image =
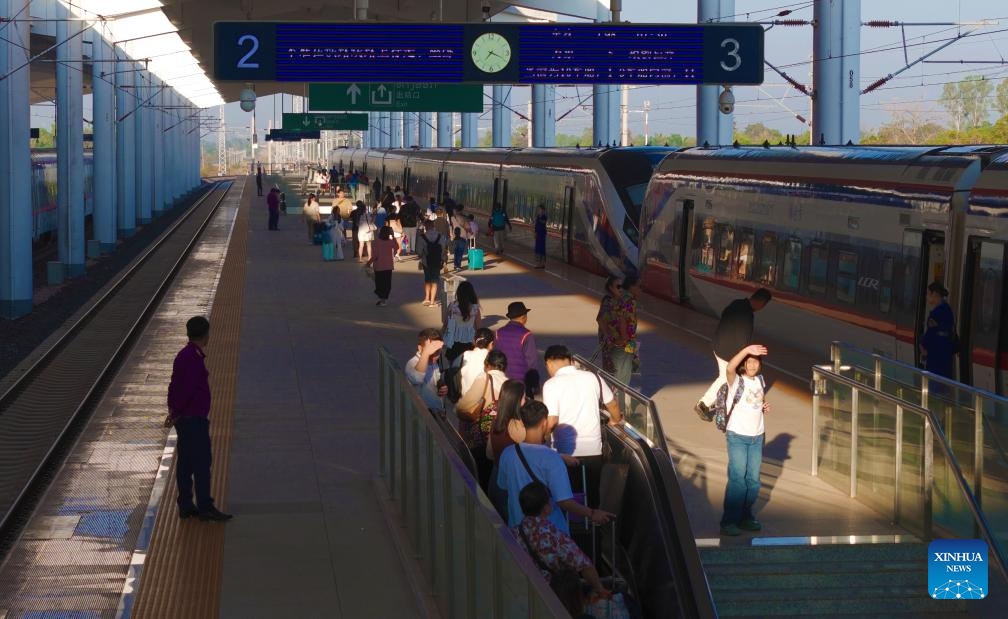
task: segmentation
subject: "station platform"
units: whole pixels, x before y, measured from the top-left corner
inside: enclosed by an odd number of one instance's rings
[[[372,285],[348,246],[344,262],[323,262],[320,247],[310,244],[300,215],[281,216],[278,231],[268,231],[266,204],[247,179],[233,217],[219,282],[205,283],[191,305],[170,307],[169,319],[149,336],[165,351],[182,347],[185,318],[212,303],[212,335],[208,355],[214,398],[214,491],[220,508],[236,516],[226,524],[177,519],[169,440],[146,517],[156,525],[137,542],[150,544],[141,569],[131,569],[116,616],[153,617],[438,617],[433,597],[382,485],[376,482],[379,463],[376,348],[383,345],[405,362],[415,351],[417,331],[442,325],[441,307],[423,307],[423,279],[414,257],[396,264],[388,306],[376,308]],[[756,509],[764,531],[728,541],[717,535],[728,462],[723,435],[691,410],[716,371],[709,342],[716,320],[645,295],[640,317],[642,372],[630,384],[655,399],[684,490],[692,530],[700,545],[747,544],[753,539],[822,536],[894,537],[904,533],[882,516],[810,474],[812,444],[808,382],[810,365],[826,360],[807,358],[760,338],[758,314],[755,339],[769,348],[765,374],[770,385],[762,493]],[[532,269],[532,255],[512,245],[503,259],[488,252],[485,270],[459,273],[475,284],[486,327],[502,327],[507,304],[520,299],[531,309],[528,324],[541,351],[560,342],[586,357],[594,351],[602,279],[575,268],[549,262],[545,270]],[[137,373],[124,388],[142,392],[145,424],[161,420],[167,380],[162,352],[160,369]],[[165,443],[155,443],[158,457]]]

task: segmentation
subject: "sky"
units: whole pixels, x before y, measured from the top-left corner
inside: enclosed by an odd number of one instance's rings
[[[1008,76],[1008,4],[1002,0],[865,0],[861,2],[861,21],[892,20],[906,23],[903,29],[861,27],[861,88],[905,67],[903,36],[905,31],[907,57],[911,62],[959,34],[970,30],[974,32],[901,74],[880,89],[861,97],[861,126],[864,131],[888,122],[894,109],[911,111],[942,124],[948,119],[938,102],[943,84],[976,74],[985,75],[995,85]],[[759,122],[787,133],[801,133],[807,128],[795,118],[795,113],[810,119],[810,100],[768,69],[761,87],[736,87],[736,128]],[[650,101],[649,132],[692,136],[695,132],[695,87],[682,86],[646,86],[631,88],[629,123],[632,132],[643,133],[643,102]],[[811,89],[812,28],[775,26],[765,33],[765,59]],[[696,19],[696,0],[623,0],[623,20],[639,23],[694,23]],[[812,20],[812,1],[792,2],[785,0],[735,0],[735,21],[771,21],[780,10],[793,11],[785,19]],[[557,133],[579,134],[591,124],[590,97],[579,105],[591,88],[559,88],[555,116],[567,115],[557,124]],[[224,109],[228,126],[247,133],[251,118],[233,102]],[[258,131],[261,137],[269,118],[280,118],[272,97],[263,97],[257,104]],[[56,112],[52,106],[38,106],[33,109],[32,126],[47,126]],[[511,102],[516,109],[524,109],[530,88],[515,87]],[[480,116],[480,131],[490,131],[490,111]],[[985,26],[937,24],[964,24],[986,19],[1000,22]],[[953,64],[949,61],[986,61],[972,64]],[[217,116],[216,109],[207,111],[207,116]],[[290,110],[289,96],[283,108]],[[512,128],[521,121],[513,117]]]

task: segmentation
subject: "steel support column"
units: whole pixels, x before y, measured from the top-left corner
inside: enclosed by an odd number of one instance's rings
[[[496,85],[492,85],[492,146],[497,147],[511,147],[511,95],[512,85]]]
[[[593,126],[592,141],[596,146],[607,145],[620,139],[620,85],[599,85],[592,86],[593,94]],[[596,23],[605,23],[618,20],[619,16],[614,17],[612,13],[601,1],[596,4]],[[621,8],[621,3],[617,2],[615,4],[610,0],[610,7],[616,9],[617,13]]]
[[[843,2],[839,0],[816,0],[814,4],[813,49],[813,80],[814,92],[812,122],[813,143],[837,144],[858,143],[860,136],[859,122],[860,72],[860,2]]]
[[[64,266],[64,275],[69,278],[84,275],[85,263],[83,152],[82,27],[83,21],[69,20],[56,22],[56,38],[61,44],[57,47],[56,82],[56,92],[58,243],[59,260]]]
[[[696,108],[697,128],[697,144],[702,146],[705,142],[711,145],[727,145],[733,143],[733,114],[721,114],[718,105],[718,99],[722,90],[722,86],[712,85],[710,86],[697,86],[697,104]],[[733,21],[734,9],[735,4],[734,0],[698,0],[698,23]]]
[[[403,147],[403,112],[390,112],[390,137],[391,147],[399,149]]]
[[[0,317],[14,319],[31,313],[33,301],[32,254],[33,222],[31,204],[31,184],[27,182],[10,182],[15,179],[31,179],[30,142],[29,58],[30,42],[29,21],[15,21],[4,23],[3,35],[0,39],[0,75],[6,76],[0,83],[0,180],[0,248]],[[0,0],[0,16],[10,18],[28,14],[29,0]]]
[[[116,138],[117,225],[120,238],[133,236],[136,226],[136,205],[135,182],[136,145],[134,139],[134,122],[131,115],[125,119],[121,118],[135,106],[133,64],[122,49],[116,49],[116,113],[117,117]]]
[[[454,114],[449,112],[437,112],[437,147],[449,147],[453,146],[453,136]]]
[[[418,124],[419,112],[403,112],[404,120],[403,145],[406,149],[415,145],[419,145],[418,134]]]
[[[92,58],[96,61],[92,64],[93,150],[93,234],[104,254],[114,250],[117,238],[116,217],[115,162],[115,108],[114,77],[113,50],[103,35],[105,29],[103,21],[94,26],[92,37]]]
[[[432,112],[421,112],[417,114],[419,118],[418,145],[422,148],[429,148],[432,144]]]
[[[556,85],[533,84],[532,89],[532,146],[538,148],[555,146],[555,101]]]
[[[461,146],[464,148],[475,148],[478,144],[478,113],[461,113]]]
[[[145,102],[151,96],[150,79],[150,72],[140,69],[140,65],[136,65],[136,76],[135,87],[136,99],[130,119],[134,124],[134,135],[136,143],[135,189],[138,224],[144,225],[152,221],[152,208],[150,192],[150,179],[152,152],[151,145],[151,136],[148,129],[147,122],[148,109]]]
[[[151,165],[151,200],[154,217],[159,217],[167,207],[167,203],[164,197],[163,157],[164,153],[163,124],[163,118],[162,109],[164,97],[163,84],[161,80],[155,76],[151,75],[151,82],[153,90],[151,101],[147,109],[150,128],[152,156]]]

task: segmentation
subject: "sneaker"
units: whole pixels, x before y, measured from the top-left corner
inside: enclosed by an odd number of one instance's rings
[[[700,419],[706,422],[710,422],[713,418],[713,414],[705,403],[700,401],[695,405],[694,410]]]
[[[380,299],[376,304],[376,306],[385,306],[387,305],[387,301],[383,299]]]
[[[740,529],[747,531],[760,531],[762,528],[762,524],[756,519],[748,519],[744,520],[738,525]]]
[[[233,515],[224,513],[220,511],[215,507],[209,507],[211,508],[199,512],[198,516],[201,521],[217,521],[222,522],[227,521],[233,518]]]
[[[193,505],[191,504],[187,506],[179,506],[178,511],[178,515],[180,519],[186,519],[198,515],[198,509]]]
[[[738,525],[733,524],[729,524],[720,527],[720,534],[726,536],[740,536],[742,532]]]

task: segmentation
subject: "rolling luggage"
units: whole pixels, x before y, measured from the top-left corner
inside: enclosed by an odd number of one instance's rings
[[[468,270],[484,270],[484,250],[479,248],[470,248],[468,251]]]

